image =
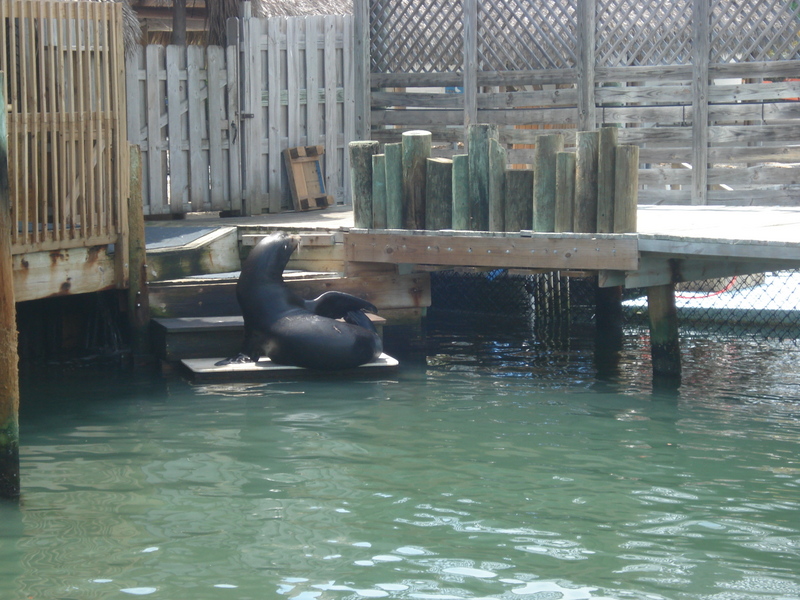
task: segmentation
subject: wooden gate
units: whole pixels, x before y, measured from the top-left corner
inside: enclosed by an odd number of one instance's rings
[[[143,169],[143,199],[145,214],[150,216],[215,211],[246,215],[280,211],[291,207],[290,188],[281,152],[287,147],[321,145],[325,148],[323,176],[327,192],[341,202],[349,200],[349,179],[346,175],[347,143],[354,138],[352,100],[351,17],[320,16],[270,19],[247,18],[230,20],[228,31],[236,33],[229,48],[189,46],[149,46],[127,61],[128,110],[128,138],[141,148]]]
[[[8,145],[10,192],[13,222],[12,247],[15,256],[27,252],[59,250],[119,243],[127,230],[128,151],[124,129],[125,104],[121,6],[117,3],[9,0],[0,1],[0,71],[5,72],[5,97],[8,101]]]

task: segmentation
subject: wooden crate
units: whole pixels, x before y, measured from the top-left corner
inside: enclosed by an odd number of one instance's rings
[[[326,208],[333,203],[332,197],[326,193],[320,160],[324,152],[324,145],[287,148],[283,152],[289,177],[290,187],[295,210],[302,211]]]

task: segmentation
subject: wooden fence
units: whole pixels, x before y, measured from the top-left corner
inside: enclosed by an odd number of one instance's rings
[[[5,96],[8,101],[8,142],[10,191],[12,214],[12,248],[14,254],[97,246],[119,242],[127,227],[128,150],[124,131],[125,105],[121,7],[118,3],[4,0],[0,4],[0,70],[6,73]]]
[[[511,163],[532,164],[539,127],[563,131],[568,145],[574,144],[576,130],[591,130],[604,125],[619,125],[619,142],[640,146],[640,203],[755,205],[800,205],[800,105],[800,4],[793,2],[761,2],[757,0],[642,0],[633,3],[621,0],[456,0],[355,0],[356,90],[364,90],[357,99],[360,138],[398,143],[402,130],[425,129],[432,132],[441,152],[464,142],[464,126],[474,123],[497,124]]]
[[[143,169],[143,199],[145,215],[181,214],[186,212],[223,211],[245,214],[276,212],[291,206],[290,189],[281,153],[286,147],[320,145],[325,147],[323,174],[327,192],[341,201],[349,200],[349,179],[346,175],[347,143],[354,138],[352,84],[352,17],[319,16],[302,18],[234,19],[228,24],[229,39],[234,41],[228,48],[173,47],[148,46],[127,62],[128,107],[128,138],[141,148]]]

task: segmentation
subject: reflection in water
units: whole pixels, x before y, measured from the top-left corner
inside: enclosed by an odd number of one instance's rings
[[[21,506],[0,505],[0,598],[103,598],[135,596],[204,599],[506,598],[544,600],[593,598],[780,599],[800,597],[800,527],[797,516],[800,505],[800,353],[793,345],[694,339],[687,345],[684,384],[676,397],[662,397],[651,392],[646,340],[628,332],[616,376],[598,381],[591,334],[545,344],[523,330],[496,334],[445,329],[429,331],[424,353],[387,381],[281,382],[193,386],[179,379],[108,373],[60,373],[55,384],[28,380],[23,385],[23,500]]]

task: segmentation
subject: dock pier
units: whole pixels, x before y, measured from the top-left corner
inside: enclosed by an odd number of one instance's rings
[[[403,144],[386,144],[384,155],[373,142],[354,142],[351,149],[354,206],[225,220],[186,220],[180,223],[208,226],[209,249],[197,260],[230,271],[260,238],[278,229],[301,234],[303,241],[290,262],[286,283],[306,298],[334,289],[356,294],[377,305],[388,325],[418,323],[431,303],[430,272],[449,269],[506,270],[517,275],[550,273],[554,276],[596,280],[595,320],[599,352],[613,352],[621,343],[623,289],[646,288],[654,380],[659,387],[677,388],[681,377],[680,344],[674,297],[677,283],[800,268],[800,211],[792,208],[681,206],[637,206],[638,147],[617,144],[614,127],[581,135],[576,152],[566,152],[560,135],[541,135],[541,161],[531,170],[508,170],[493,128],[475,125],[470,136],[470,154],[447,159],[430,158],[430,136],[422,131],[406,132]],[[177,263],[194,264],[194,258],[168,259],[167,254],[179,255],[183,250],[148,251],[151,308],[155,317],[218,317],[230,314],[235,278],[162,281]],[[441,195],[451,194],[450,212],[443,209]]]

